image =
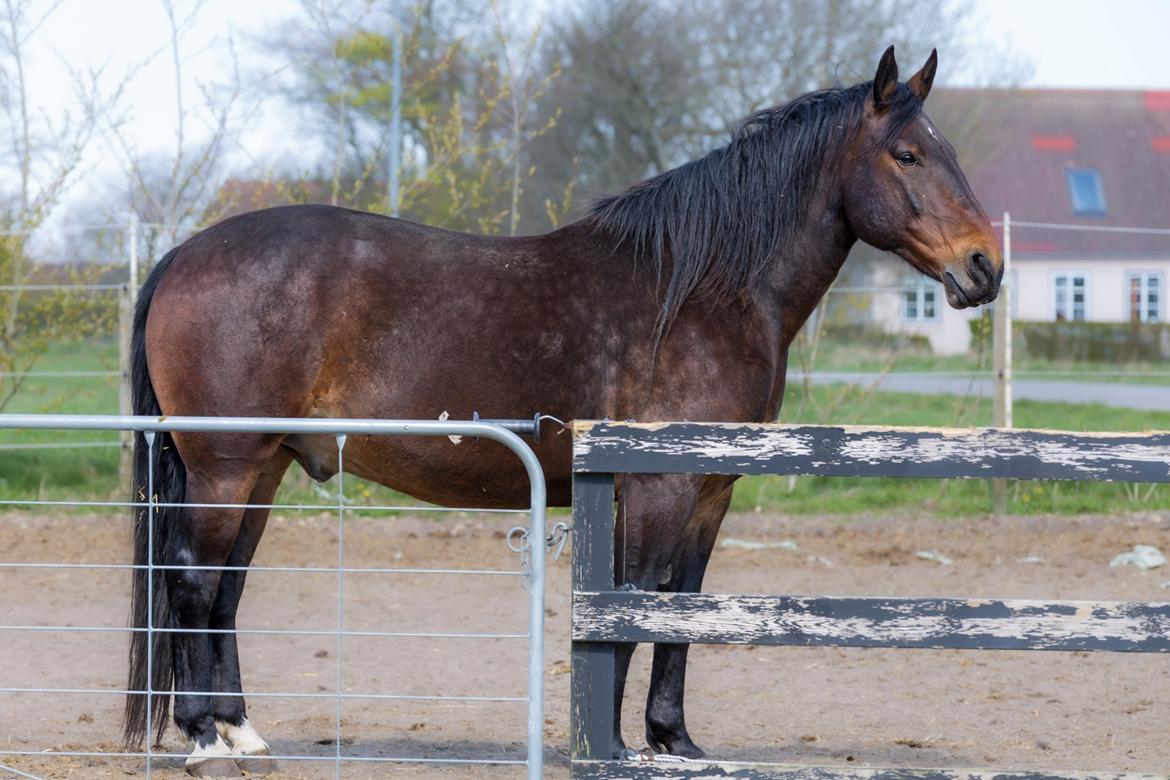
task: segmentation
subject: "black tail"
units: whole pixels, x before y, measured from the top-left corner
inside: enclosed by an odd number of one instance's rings
[[[128,691],[147,691],[149,665],[150,688],[153,692],[150,725],[157,741],[161,738],[169,719],[170,693],[174,677],[171,637],[169,632],[148,633],[141,631],[132,634],[129,653]],[[167,434],[157,434],[152,448],[148,446],[145,435],[139,432],[134,435],[133,481],[131,502],[180,503],[184,500],[186,476],[185,468]],[[132,412],[136,415],[159,416],[161,412],[147,369],[145,341],[145,326],[152,298],[162,276],[178,251],[172,250],[157,263],[141,289],[134,317],[131,351]],[[144,508],[133,508],[134,565],[143,567],[150,562],[153,542],[153,564],[160,565],[165,562],[171,533],[180,510],[168,507],[154,507],[152,524],[148,519],[150,513]],[[146,629],[152,616],[155,628],[172,628],[164,571],[153,571],[153,599],[150,571],[136,567],[133,571],[131,626]],[[148,731],[146,695],[130,693],[127,697],[123,719],[124,738],[128,746],[139,746]],[[153,490],[148,490],[148,476],[153,463]],[[148,657],[149,636],[153,636],[153,646]]]

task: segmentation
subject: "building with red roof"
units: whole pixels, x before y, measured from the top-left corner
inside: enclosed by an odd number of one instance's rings
[[[1167,284],[1170,279],[1170,91],[1045,89],[937,89],[927,110],[959,151],[969,182],[994,222],[1010,214],[1012,311],[1015,319],[1164,322],[1169,318]],[[905,293],[874,302],[874,314],[889,328],[928,336],[936,352],[961,352],[969,347],[969,319],[979,312],[951,310],[945,303],[940,286],[928,279],[908,279]]]

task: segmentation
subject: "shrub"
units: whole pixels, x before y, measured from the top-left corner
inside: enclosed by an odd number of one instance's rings
[[[1152,362],[1170,359],[1170,323],[1056,321],[1015,321],[1013,328],[1013,348],[1017,358],[1056,361],[1125,363],[1130,362]]]

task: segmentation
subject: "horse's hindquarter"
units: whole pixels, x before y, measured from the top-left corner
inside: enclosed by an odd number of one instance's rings
[[[164,414],[435,419],[441,417],[529,418],[537,411],[564,419],[614,416],[617,400],[616,364],[627,362],[632,333],[650,333],[655,312],[652,288],[630,284],[630,266],[614,274],[612,253],[591,247],[592,238],[570,232],[510,240],[472,236],[326,207],[272,209],[230,219],[192,238],[179,252],[154,294],[147,326],[147,363]],[[527,479],[515,457],[491,441],[350,436],[345,449],[346,470],[429,500],[452,505],[524,505],[528,499]],[[550,421],[535,448],[545,468],[553,502],[567,500],[570,436]],[[284,442],[313,476],[326,477],[337,467],[332,437],[290,437]]]

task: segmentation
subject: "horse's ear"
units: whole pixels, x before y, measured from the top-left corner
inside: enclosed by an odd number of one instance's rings
[[[917,96],[920,101],[925,101],[931,89],[937,68],[937,50],[933,49],[922,68],[908,80],[907,85],[911,92]]]
[[[873,99],[874,105],[880,107],[892,96],[897,85],[898,77],[898,69],[894,52],[894,46],[890,45],[885,51],[879,63],[873,83]]]

